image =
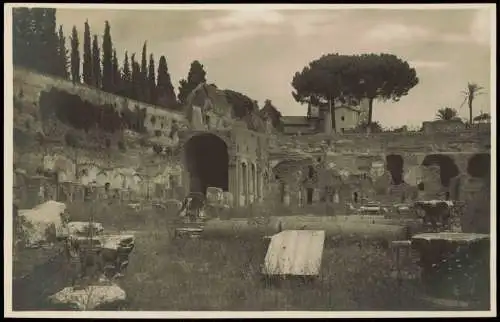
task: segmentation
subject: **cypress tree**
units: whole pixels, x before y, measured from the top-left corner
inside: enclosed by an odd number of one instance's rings
[[[62,25],[60,25],[58,35],[58,41],[59,39],[58,45],[59,71],[58,76],[60,76],[66,79],[69,79],[68,64],[69,66],[68,57],[68,51],[66,48],[66,39],[64,35]]]
[[[149,102],[149,96],[148,75],[147,54],[147,42],[145,42],[143,46],[142,52],[142,56],[140,68],[140,87],[141,95],[140,93],[141,100],[145,102]]]
[[[97,88],[101,88],[102,82],[101,66],[100,55],[100,50],[98,44],[98,39],[97,35],[94,35],[92,46],[92,74],[93,84],[91,84]]]
[[[122,84],[121,89],[122,89],[121,93],[125,96],[131,98],[133,94],[132,91],[132,78],[130,65],[129,63],[128,52],[125,52],[125,56],[123,65],[122,78]]]
[[[157,91],[156,83],[155,68],[154,58],[153,54],[150,54],[149,64],[148,73],[148,79],[149,99],[149,103],[154,104],[156,103]]]
[[[175,92],[172,84],[170,75],[168,71],[168,68],[165,56],[161,56],[159,62],[158,66],[157,85],[157,104],[164,107],[171,107],[176,105],[177,101]]]
[[[92,86],[94,83],[93,78],[92,61],[92,57],[90,27],[87,20],[84,25],[84,32],[83,55],[83,80],[85,84]]]
[[[33,67],[33,53],[36,52],[32,50],[34,43],[33,16],[32,11],[28,8],[13,8],[12,18],[13,20],[13,61],[14,65],[19,65],[27,67]]]
[[[108,20],[105,23],[105,28],[103,37],[102,52],[102,86],[103,90],[108,92],[112,91],[113,83],[113,66],[112,57],[113,53],[111,36],[110,31],[110,26]]]
[[[120,93],[121,91],[121,86],[122,86],[120,70],[118,61],[116,53],[116,49],[114,49],[113,52],[112,63],[112,67],[113,83],[112,88],[114,93]]]
[[[206,82],[206,73],[203,65],[199,61],[195,60],[191,64],[187,79],[187,80],[181,79],[180,84],[178,98],[180,103],[184,104],[187,97],[200,83]]]
[[[71,76],[73,83],[79,83],[80,81],[80,59],[79,44],[78,33],[76,27],[77,26],[73,26],[71,38]]]
[[[135,52],[131,57],[131,84],[130,88],[131,98],[136,100],[140,100],[143,98],[140,96],[141,82],[141,78],[140,67],[138,63],[136,62],[135,57]]]

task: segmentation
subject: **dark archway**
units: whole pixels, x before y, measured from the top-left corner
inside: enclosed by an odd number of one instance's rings
[[[391,154],[386,156],[386,164],[387,169],[390,173],[392,178],[392,183],[395,185],[400,185],[400,184],[404,183],[403,176],[403,171],[404,161],[402,156],[400,155]]]
[[[480,178],[489,179],[490,175],[491,157],[489,153],[479,153],[481,154],[476,154],[472,156],[469,160],[468,164],[467,169],[468,174],[473,177]]]
[[[229,158],[227,145],[223,140],[214,134],[207,133],[194,136],[187,141],[185,145],[185,156],[187,168],[190,178],[190,192],[199,192],[205,194],[207,187],[216,187],[220,188],[224,191],[228,191],[228,172]]]
[[[459,175],[459,170],[457,166],[452,158],[446,155],[438,154],[431,154],[433,155],[428,155],[423,159],[422,165],[426,167],[433,165],[439,166],[440,170],[440,176],[441,184],[445,187],[449,187],[451,179]]]

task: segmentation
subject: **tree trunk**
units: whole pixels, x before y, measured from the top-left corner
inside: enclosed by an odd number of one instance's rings
[[[369,102],[368,119],[368,126],[370,126],[372,122],[373,107],[373,103],[374,99],[372,98],[370,98],[368,104]]]
[[[366,131],[369,133],[371,133],[371,129],[373,109],[373,103],[374,99],[373,98],[369,98],[368,105],[369,109],[368,110],[368,118],[366,127]]]
[[[330,97],[329,102],[329,111],[331,115],[331,126],[334,133],[336,133],[336,120],[335,109],[335,105],[334,98]]]
[[[471,124],[468,124],[472,127],[473,120],[472,105],[473,100],[470,96],[468,100],[469,112],[469,123]]]

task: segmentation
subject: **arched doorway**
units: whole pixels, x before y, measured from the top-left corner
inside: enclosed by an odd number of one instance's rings
[[[185,160],[189,176],[189,180],[190,192],[198,192],[205,195],[207,187],[216,187],[220,188],[224,191],[228,191],[228,170],[229,158],[227,145],[223,140],[214,134],[205,133],[194,136],[187,141],[185,145]]]
[[[487,179],[490,177],[491,157],[489,153],[480,153],[474,155],[469,159],[467,169],[468,174],[473,177]]]
[[[433,165],[439,166],[440,170],[440,180],[443,187],[449,187],[451,179],[459,175],[459,170],[457,166],[452,158],[446,155],[438,154],[431,154],[433,155],[428,155],[423,159],[422,165],[426,167]]]
[[[392,182],[392,184],[397,185],[404,183],[403,173],[404,163],[403,157],[400,155],[392,154],[386,156],[386,163],[388,172],[391,174]]]

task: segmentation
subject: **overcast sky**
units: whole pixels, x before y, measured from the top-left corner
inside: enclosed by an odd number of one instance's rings
[[[304,115],[307,108],[295,102],[291,95],[291,81],[293,74],[309,62],[323,54],[336,52],[346,54],[380,52],[392,53],[408,61],[417,71],[421,83],[397,103],[377,102],[374,109],[374,119],[389,127],[406,124],[414,126],[435,117],[436,109],[446,106],[455,108],[466,118],[469,112],[465,106],[460,109],[463,98],[461,92],[470,80],[490,89],[490,13],[488,9],[395,10],[381,9],[305,10],[236,10],[121,10],[57,9],[57,24],[62,24],[66,35],[70,36],[71,28],[76,24],[82,43],[84,23],[88,18],[92,34],[102,35],[105,19],[110,23],[113,43],[122,63],[125,50],[140,57],[143,43],[148,41],[148,51],[154,54],[156,62],[161,55],[165,54],[176,92],[179,79],[186,77],[192,60],[199,60],[205,67],[208,82],[214,83],[220,88],[228,88],[244,93],[262,104],[268,97],[284,115]],[[475,115],[480,111],[489,112],[489,94],[475,100]]]

